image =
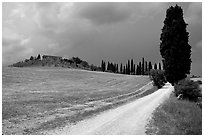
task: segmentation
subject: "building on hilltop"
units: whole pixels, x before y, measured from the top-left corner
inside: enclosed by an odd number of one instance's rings
[[[42,56],[43,60],[48,60],[59,61],[63,58],[62,57],[58,56],[52,56],[48,55],[44,55]]]

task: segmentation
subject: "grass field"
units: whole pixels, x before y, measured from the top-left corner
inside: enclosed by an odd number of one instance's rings
[[[162,105],[158,108],[157,108],[153,114],[153,116],[150,120],[149,123],[146,128],[146,134],[151,135],[202,135],[202,110],[196,103],[185,100],[179,100],[173,95],[172,95],[169,100],[168,100]]]
[[[145,85],[150,82],[149,78],[146,76],[125,75],[100,72],[95,72],[80,70],[60,68],[21,68],[3,67],[2,82],[3,80],[2,89],[2,130],[3,134],[42,134],[46,131],[69,124],[73,124],[79,121],[105,110],[134,99],[151,93],[156,90],[151,84]]]

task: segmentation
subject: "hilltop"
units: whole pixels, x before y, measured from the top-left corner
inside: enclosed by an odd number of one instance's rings
[[[59,56],[45,55],[44,54],[41,58],[40,54],[36,57],[31,56],[30,59],[25,59],[24,61],[20,61],[14,64],[10,65],[10,67],[27,67],[40,66],[45,67],[43,66],[56,67],[60,67],[73,68],[77,68],[89,70],[95,70],[93,71],[100,70],[101,70],[101,68],[93,65],[88,65],[90,64],[86,61],[82,60],[81,59],[77,57],[73,57],[69,59],[63,58]]]

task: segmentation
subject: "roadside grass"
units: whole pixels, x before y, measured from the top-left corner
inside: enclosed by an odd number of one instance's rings
[[[152,117],[146,127],[146,134],[151,135],[202,135],[202,109],[199,108],[196,104],[196,103],[185,100],[179,100],[172,94],[168,100],[155,110]]]

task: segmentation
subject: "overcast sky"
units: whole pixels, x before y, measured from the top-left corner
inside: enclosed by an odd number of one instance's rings
[[[3,3],[2,24],[2,61],[3,65],[11,64],[28,58],[32,55],[36,57],[38,53],[43,54],[57,55],[66,58],[70,58],[73,56],[77,56],[91,64],[99,65],[102,59],[106,61],[111,61],[117,63],[125,63],[129,59],[133,59],[137,62],[139,62],[143,56],[149,61],[156,62],[161,62],[161,57],[159,52],[160,36],[166,14],[167,7],[174,6],[176,3],[140,3],[136,2],[134,3]],[[192,47],[192,74],[201,75],[202,69],[202,3],[177,3],[184,11],[184,19],[188,25],[187,30],[190,34],[189,43]]]

